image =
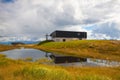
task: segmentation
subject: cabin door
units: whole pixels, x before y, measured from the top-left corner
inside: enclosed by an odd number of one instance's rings
[[[67,39],[63,39],[63,42],[67,41],[65,40]]]

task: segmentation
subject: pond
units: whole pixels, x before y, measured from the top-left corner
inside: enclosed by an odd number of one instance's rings
[[[8,58],[15,59],[24,59],[22,60],[29,58],[30,58],[34,61],[38,60],[43,59],[51,60],[52,62],[46,64],[54,65],[67,66],[79,66],[77,67],[82,66],[105,66],[109,67],[120,66],[120,62],[111,61],[98,59],[86,58],[76,57],[68,55],[64,55],[51,53],[44,52],[36,49],[20,48],[21,49],[17,49],[1,52],[0,54],[5,54]]]
[[[46,58],[46,52],[41,51],[36,49],[31,49],[25,48],[27,49],[23,48],[19,48],[21,49],[17,49],[6,51],[0,53],[3,54],[7,55],[8,58],[15,59],[21,59],[32,58],[33,61],[37,61],[35,60]],[[48,58],[47,57],[47,59],[48,59]]]

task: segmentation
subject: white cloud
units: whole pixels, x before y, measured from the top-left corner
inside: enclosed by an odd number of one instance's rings
[[[120,9],[120,0],[16,0],[13,2],[5,4],[7,3],[4,3],[0,2],[0,33],[1,35],[16,36],[22,35],[23,36],[34,38],[34,37],[43,38],[46,33],[49,33],[57,29],[66,30],[85,31],[89,32],[88,33],[88,38],[91,39],[101,39],[100,37],[96,37],[99,35],[100,36],[106,37],[108,39],[114,38],[119,38],[120,36]]]

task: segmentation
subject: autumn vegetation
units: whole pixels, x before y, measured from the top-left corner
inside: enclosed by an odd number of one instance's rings
[[[39,61],[32,62],[23,60],[13,60],[6,57],[6,55],[0,54],[0,80],[120,80],[120,67],[84,67],[71,67],[57,66],[53,65],[43,64]],[[86,40],[88,41],[82,40],[84,41],[79,41],[61,42],[46,42],[39,45],[26,45],[23,47],[32,48],[41,49],[46,51],[59,53],[71,55],[76,56],[88,57],[97,58],[107,59],[111,60],[115,60],[120,61],[120,42],[118,41],[103,41],[97,40],[99,41],[91,40]],[[6,46],[0,45],[0,51],[3,51],[13,49],[16,47],[19,48],[16,46]],[[27,58],[27,60],[32,60],[29,58]],[[45,61],[47,60],[43,60],[41,61]]]
[[[57,80],[55,79],[60,80],[119,80],[120,78],[120,67],[65,67],[61,66],[47,65],[36,62],[27,62],[20,60],[12,60],[5,57],[7,56],[3,55],[0,55],[0,80]]]

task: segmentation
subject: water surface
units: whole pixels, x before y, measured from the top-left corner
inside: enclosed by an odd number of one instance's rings
[[[2,52],[0,53],[7,55],[8,58],[15,59],[21,59],[32,58],[33,60],[34,61],[40,59],[47,58],[48,60],[48,57],[46,57],[46,52],[41,51],[36,49],[29,49],[19,48],[21,49],[16,49]]]
[[[21,59],[32,58],[33,62],[34,61],[41,59],[46,59],[51,60],[54,62],[50,63],[50,65],[54,65],[69,66],[102,66],[113,67],[120,66],[120,62],[112,61],[98,59],[88,58],[76,57],[68,55],[66,55],[58,54],[60,55],[52,53],[48,53],[35,49],[30,49],[20,48],[22,49],[17,49],[1,52],[0,54],[4,54],[7,55],[8,58],[15,59]]]

